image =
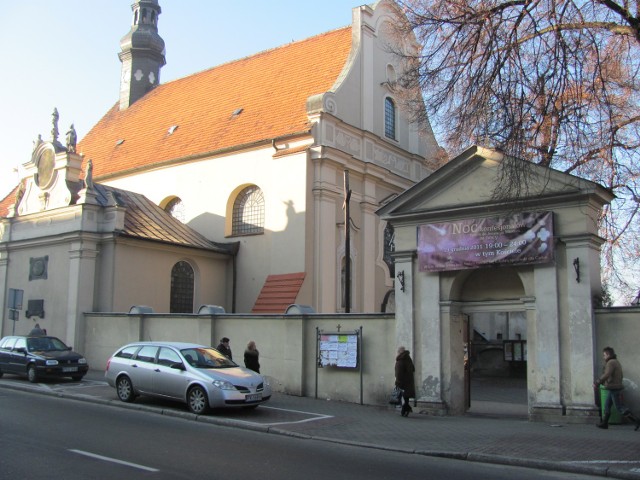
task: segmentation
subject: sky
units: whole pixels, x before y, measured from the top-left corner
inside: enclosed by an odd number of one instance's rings
[[[130,29],[132,22],[131,0],[0,0],[0,196],[1,200],[17,185],[21,166],[29,161],[35,139],[40,133],[45,141],[51,139],[53,108],[59,111],[59,140],[64,143],[65,133],[73,122],[80,140],[118,100],[121,64],[119,60],[120,40]],[[352,9],[373,0],[160,0],[161,12],[158,22],[159,33],[166,45],[166,64],[160,72],[160,82],[165,83],[230,61],[351,24]]]

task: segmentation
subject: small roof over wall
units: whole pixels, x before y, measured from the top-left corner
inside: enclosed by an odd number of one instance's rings
[[[283,314],[289,305],[294,304],[305,277],[305,272],[299,272],[297,273],[269,275],[266,280],[251,313]]]

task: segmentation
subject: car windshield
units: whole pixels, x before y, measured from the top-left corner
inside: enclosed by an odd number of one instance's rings
[[[29,351],[38,351],[42,352],[47,351],[61,351],[68,350],[68,348],[62,341],[57,338],[47,337],[36,337],[32,338],[27,338],[27,346]]]
[[[212,348],[204,348],[192,348],[182,349],[181,352],[187,362],[192,366],[196,368],[203,368],[207,369],[212,368],[222,368],[237,367],[237,364],[223,354]]]

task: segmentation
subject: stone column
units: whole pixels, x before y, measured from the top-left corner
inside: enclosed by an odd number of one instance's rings
[[[557,270],[555,265],[535,266],[534,273],[535,305],[530,302],[526,305],[527,323],[527,385],[529,400],[529,413],[531,419],[541,421],[557,419],[563,415],[561,396],[561,363],[560,322],[558,296]]]
[[[416,347],[420,352],[419,359],[421,376],[419,385],[420,400],[435,406],[442,405],[442,349],[441,338],[442,338],[439,297],[440,293],[439,284],[439,275],[421,272],[417,276],[416,288],[419,297],[418,308],[415,321],[420,324],[420,335]]]
[[[79,351],[84,343],[84,312],[94,311],[95,280],[96,276],[97,242],[93,239],[89,239],[85,237],[72,242],[69,246],[69,278],[67,308],[67,343]]]
[[[595,352],[595,326],[592,302],[592,294],[600,292],[599,264],[601,239],[588,234],[572,237],[565,237],[566,249],[566,261],[567,317],[568,331],[565,355],[568,359],[568,364],[562,373],[565,379],[566,391],[565,395],[566,413],[567,417],[590,418],[599,416],[595,405],[593,389],[594,368],[597,352]]]
[[[376,303],[376,261],[378,248],[381,248],[381,240],[378,236],[378,227],[379,220],[375,213],[377,206],[375,198],[375,184],[369,180],[364,179],[364,187],[363,198],[360,204],[362,219],[362,228],[361,243],[362,259],[361,261],[362,267],[358,291],[362,293],[359,311],[369,313],[380,311],[380,305]]]
[[[412,261],[415,252],[395,252],[393,255],[394,259],[396,276],[395,284],[396,318],[396,328],[395,343],[396,347],[402,345],[411,350],[414,350],[414,324],[413,311],[414,313]]]
[[[322,189],[314,189],[314,226],[313,235],[315,248],[314,253],[313,265],[316,280],[313,293],[313,300],[319,312],[335,312],[337,307],[335,286],[338,279],[336,271],[336,253],[337,249],[336,240],[336,202],[339,194]]]

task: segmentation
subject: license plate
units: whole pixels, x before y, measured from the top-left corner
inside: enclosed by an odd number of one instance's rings
[[[64,372],[77,372],[78,370],[78,368],[76,367],[63,367],[62,370]]]
[[[262,398],[262,394],[249,394],[251,395],[246,395],[245,400],[246,402],[257,401],[261,400]]]

